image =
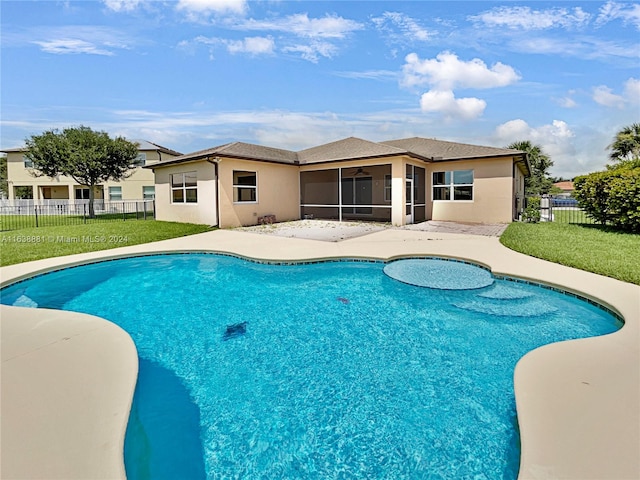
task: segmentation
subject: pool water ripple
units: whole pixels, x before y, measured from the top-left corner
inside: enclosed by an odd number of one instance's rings
[[[125,459],[129,479],[196,478],[489,478],[516,479],[518,471],[519,447],[512,378],[515,364],[527,351],[554,341],[611,333],[622,326],[611,315],[583,301],[534,286],[498,280],[484,288],[465,291],[442,291],[405,284],[384,276],[382,263],[342,262],[280,266],[254,263],[231,257],[193,254],[136,258],[97,264],[41,276],[5,289],[2,301],[28,296],[42,307],[63,303],[62,308],[102,316],[122,326],[133,337],[142,361],[126,443]],[[57,283],[66,288],[73,283],[71,276],[95,278],[76,292],[56,291]],[[225,341],[226,328],[246,321],[246,331]],[[528,309],[533,314],[524,319],[517,313]],[[485,300],[490,308],[479,308]]]

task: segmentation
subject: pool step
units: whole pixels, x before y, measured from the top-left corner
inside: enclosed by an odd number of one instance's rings
[[[527,292],[521,292],[515,289],[508,290],[495,288],[493,291],[477,294],[470,300],[453,303],[455,307],[468,311],[502,317],[532,318],[539,317],[555,313],[559,310],[551,305]]]

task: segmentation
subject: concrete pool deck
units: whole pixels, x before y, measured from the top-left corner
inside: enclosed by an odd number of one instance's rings
[[[2,286],[37,273],[98,260],[153,253],[207,251],[227,253],[264,260],[297,260],[362,257],[384,259],[414,255],[456,257],[486,265],[494,274],[513,276],[553,286],[593,299],[622,315],[626,324],[618,332],[605,336],[551,344],[528,353],[519,362],[515,371],[515,390],[522,445],[520,479],[640,479],[640,287],[512,252],[500,244],[498,237],[403,229],[385,229],[362,236],[331,242],[229,230],[216,231],[149,244],[31,262],[0,268]],[[122,446],[137,370],[136,350],[127,333],[109,322],[91,316],[50,310],[0,306],[2,359],[1,426],[1,478],[124,478]]]

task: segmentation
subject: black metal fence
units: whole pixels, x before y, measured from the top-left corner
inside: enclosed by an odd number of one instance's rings
[[[155,200],[115,201],[101,201],[95,203],[93,215],[90,214],[90,209],[88,202],[74,203],[56,203],[42,204],[21,202],[11,205],[0,205],[0,231],[7,231],[28,228],[54,226],[76,225],[97,222],[138,220],[155,219]]]
[[[540,199],[540,221],[545,222],[567,223],[574,224],[597,224],[598,222],[587,215],[585,211],[579,207],[576,199],[561,197],[562,198],[544,197]]]

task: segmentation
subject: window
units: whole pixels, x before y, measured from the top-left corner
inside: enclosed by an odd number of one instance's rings
[[[108,186],[109,200],[112,201],[117,201],[122,200],[122,187],[120,186],[110,186],[109,188]]]
[[[186,172],[188,173],[171,174],[172,203],[197,203],[197,172]]]
[[[392,189],[391,186],[392,182],[391,179],[391,175],[385,175],[384,178],[384,199],[387,203],[391,201],[391,193]]]
[[[90,193],[89,188],[76,188],[75,191],[75,199],[78,200],[85,200],[90,198]]]
[[[137,157],[133,160],[132,165],[134,167],[140,166],[144,166],[146,163],[146,153],[139,153]]]
[[[148,199],[155,199],[155,186],[143,186],[143,199],[147,200]]]
[[[473,188],[474,174],[473,170],[458,170],[460,171],[433,172],[433,200],[444,201],[456,201],[465,200],[469,201],[473,200]]]
[[[23,157],[24,168],[33,168],[33,163],[31,159],[29,159],[25,154]]]
[[[233,181],[234,203],[248,203],[257,202],[257,172],[239,171],[233,171]]]

